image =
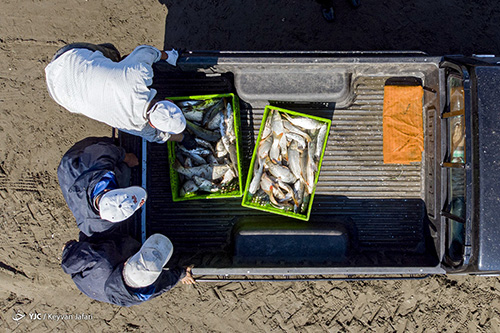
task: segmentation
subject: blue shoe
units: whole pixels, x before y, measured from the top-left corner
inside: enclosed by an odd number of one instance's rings
[[[351,3],[353,7],[359,7],[361,4],[361,0],[351,0]]]

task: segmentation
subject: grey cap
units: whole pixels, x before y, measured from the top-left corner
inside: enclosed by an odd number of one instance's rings
[[[123,273],[124,282],[130,287],[135,288],[140,288],[148,286],[154,283],[161,273],[163,268],[170,258],[173,252],[173,245],[167,237],[161,234],[153,234],[146,240],[139,251],[127,260],[124,266]]]

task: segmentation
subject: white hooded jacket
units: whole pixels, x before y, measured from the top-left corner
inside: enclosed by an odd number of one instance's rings
[[[171,135],[155,129],[148,124],[147,111],[149,104],[156,94],[156,90],[147,88],[152,84],[153,73],[152,64],[161,59],[161,51],[151,46],[143,45],[137,47],[132,53],[119,62],[114,62],[100,52],[81,48],[70,49],[50,63],[45,69],[47,85],[50,96],[59,104],[73,113],[79,113],[125,132],[142,137],[151,142],[166,142]]]

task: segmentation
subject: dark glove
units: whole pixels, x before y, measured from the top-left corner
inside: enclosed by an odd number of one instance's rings
[[[181,143],[185,148],[189,150],[194,149],[197,147],[197,144],[195,140],[195,137],[187,131],[186,131],[182,133],[184,136],[182,141],[181,142]]]

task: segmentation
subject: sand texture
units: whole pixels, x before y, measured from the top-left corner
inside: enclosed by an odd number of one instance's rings
[[[158,298],[135,307],[124,308],[94,301],[83,295],[60,267],[61,247],[67,241],[78,236],[76,223],[63,198],[57,181],[56,168],[62,156],[75,142],[89,136],[109,136],[112,128],[81,116],[71,114],[55,103],[48,95],[45,83],[44,69],[57,49],[68,43],[82,41],[98,43],[113,42],[123,54],[131,52],[137,45],[148,44],[161,48],[185,48],[195,50],[422,50],[432,55],[486,53],[499,53],[500,37],[497,26],[500,21],[500,10],[495,1],[365,1],[357,10],[350,8],[347,1],[337,1],[337,22],[327,24],[321,16],[319,6],[315,1],[231,1],[197,0],[188,1],[90,0],[1,0],[0,9],[0,331],[7,332],[271,332],[500,332],[500,280],[496,277],[465,277],[437,276],[415,281],[232,283],[201,283],[195,286],[179,286]],[[19,312],[27,316],[17,321],[12,319]]]

